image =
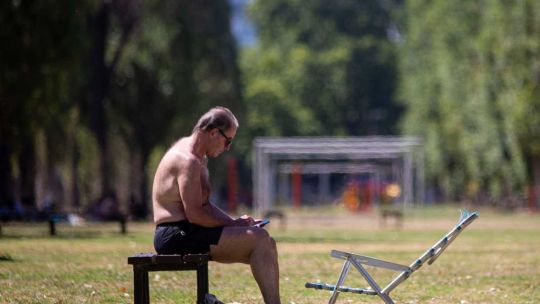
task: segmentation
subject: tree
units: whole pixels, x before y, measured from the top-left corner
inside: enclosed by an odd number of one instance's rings
[[[63,183],[70,183],[74,201],[78,201],[77,192],[81,192],[84,198],[82,208],[96,199],[95,182],[100,182],[99,196],[115,192],[118,182],[126,175],[119,171],[119,166],[129,162],[135,187],[131,190],[146,208],[149,195],[146,177],[148,157],[154,149],[169,145],[171,140],[188,131],[196,112],[217,104],[228,106],[242,113],[239,74],[235,61],[236,53],[229,28],[229,14],[227,1],[137,1],[129,0],[68,2],[60,10],[57,3],[26,1],[7,1],[0,5],[0,36],[2,40],[0,70],[0,206],[12,206],[21,191],[29,206],[34,208],[34,179],[48,179],[42,171],[59,171]],[[15,190],[15,176],[20,180],[22,191]],[[126,142],[129,148],[120,150]]]
[[[407,106],[404,127],[406,133],[424,136],[426,143],[429,178],[444,191],[449,199],[467,198],[484,201],[491,200],[509,203],[523,192],[527,174],[525,168],[533,163],[529,162],[531,148],[537,145],[534,133],[522,132],[533,124],[538,113],[530,95],[537,83],[533,62],[537,60],[538,50],[536,43],[538,32],[536,22],[539,7],[531,1],[518,2],[490,1],[473,2],[461,1],[448,2],[408,1],[405,7],[406,22],[400,69],[402,96]],[[520,113],[526,113],[526,117],[520,117]]]
[[[91,72],[89,90],[89,102],[88,107],[90,127],[96,137],[99,148],[102,197],[114,192],[110,181],[112,161],[109,151],[107,136],[108,122],[106,116],[106,103],[110,95],[110,89],[115,70],[130,36],[138,22],[140,11],[140,2],[135,0],[120,0],[108,1],[104,0],[99,2],[95,12],[90,16],[91,23],[92,47],[90,52]],[[113,28],[112,21],[117,21],[118,36],[113,39],[109,38]],[[110,46],[111,42],[115,42],[115,46]],[[112,53],[109,57],[108,51]],[[113,15],[116,19],[112,19]]]
[[[171,141],[190,132],[197,115],[216,105],[223,105],[232,109],[238,116],[242,117],[239,74],[236,62],[236,52],[229,27],[229,14],[227,1],[199,1],[195,2],[161,1],[146,1],[142,7],[141,27],[133,36],[132,44],[128,46],[115,76],[115,84],[112,89],[111,103],[114,117],[113,123],[127,140],[134,162],[131,167],[137,168],[135,176],[137,181],[130,184],[135,185],[132,196],[140,217],[147,216],[149,196],[148,188],[149,158],[153,150],[161,146],[169,146]]]
[[[396,67],[393,42],[389,38],[388,33],[392,25],[390,17],[391,1],[387,7],[382,1],[275,1],[254,1],[251,12],[258,30],[260,41],[257,47],[246,54],[247,65],[246,91],[254,97],[247,96],[247,105],[253,109],[249,115],[264,116],[268,111],[267,107],[275,107],[270,113],[279,113],[279,109],[288,115],[277,115],[278,120],[265,123],[273,126],[292,125],[278,118],[296,120],[296,128],[284,130],[280,135],[324,134],[335,135],[367,135],[396,133],[395,120],[401,110],[394,101],[395,73]],[[261,102],[256,100],[262,94],[273,99],[282,99],[274,106],[259,106]],[[280,91],[268,95],[270,86]],[[268,79],[265,86],[260,79]],[[324,122],[324,128],[317,122]]]
[[[72,98],[76,91],[77,83],[70,78],[71,73],[76,74],[80,67],[78,63],[79,55],[85,44],[81,32],[84,28],[84,15],[91,6],[85,1],[62,1],[63,10],[57,10],[58,3],[23,1],[9,1],[0,4],[0,36],[3,42],[0,48],[0,99],[1,103],[0,118],[0,166],[2,170],[0,178],[1,192],[0,205],[11,206],[14,199],[19,199],[28,206],[33,206],[35,200],[34,183],[36,163],[35,156],[35,142],[37,132],[46,133],[48,155],[50,163],[61,154],[62,146],[57,144],[64,138],[67,131],[65,122],[74,105]],[[20,187],[16,189],[13,177],[17,171]]]

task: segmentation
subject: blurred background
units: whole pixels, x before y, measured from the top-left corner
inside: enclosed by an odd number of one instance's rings
[[[253,207],[253,141],[258,137],[326,136],[339,138],[353,136],[380,138],[408,136],[420,140],[423,156],[424,201],[415,203],[465,202],[511,210],[518,209],[538,210],[540,195],[540,1],[531,0],[514,1],[342,0],[199,0],[195,1],[179,0],[9,0],[0,2],[0,219],[5,220],[39,220],[53,213],[73,214],[103,220],[126,216],[134,220],[151,219],[151,187],[154,171],[162,155],[175,140],[190,133],[198,118],[212,106],[228,106],[239,118],[240,128],[231,151],[209,163],[214,193],[211,200],[228,210]],[[342,172],[340,178],[332,178],[326,198],[329,203],[339,200],[358,209],[366,193],[361,193],[366,181],[363,175]],[[285,193],[293,203],[310,204],[310,190],[319,182],[307,176],[299,182],[293,167],[282,167],[290,177],[294,190]],[[393,185],[394,198],[402,192]]]

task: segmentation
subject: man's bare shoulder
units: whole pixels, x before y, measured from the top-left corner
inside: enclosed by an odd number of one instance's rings
[[[200,171],[203,166],[203,162],[198,158],[194,155],[190,153],[191,154],[183,155],[183,160],[181,166],[182,169],[188,172],[200,172]]]
[[[169,171],[179,171],[181,172],[187,170],[189,171],[194,170],[199,170],[204,165],[199,158],[198,158],[192,153],[180,142],[172,146],[166,153],[162,161],[161,165]]]

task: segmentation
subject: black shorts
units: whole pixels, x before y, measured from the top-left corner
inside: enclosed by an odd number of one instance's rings
[[[219,241],[224,226],[214,227],[205,227],[193,224],[185,220],[176,222],[168,223],[161,223],[156,226],[154,238],[154,247],[157,253],[162,254],[176,254],[199,253],[208,253],[210,249],[210,245],[216,245]]]

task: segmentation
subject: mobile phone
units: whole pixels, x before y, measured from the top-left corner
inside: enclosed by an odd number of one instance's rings
[[[255,224],[254,223],[254,227],[263,227],[269,223],[271,222],[267,219],[263,219],[263,220]]]

